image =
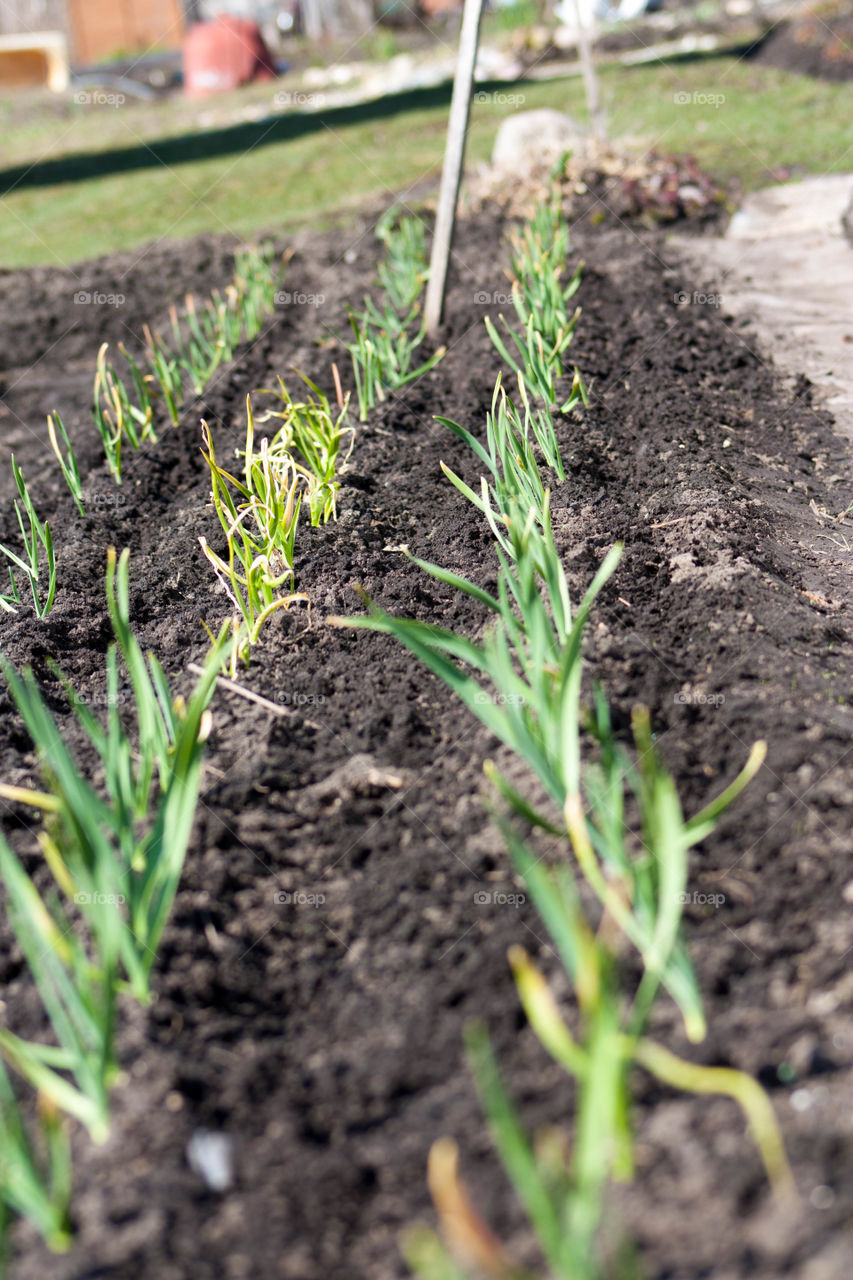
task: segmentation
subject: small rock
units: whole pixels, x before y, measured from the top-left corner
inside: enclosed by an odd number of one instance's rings
[[[210,1190],[221,1193],[228,1189],[233,1181],[233,1139],[227,1134],[200,1128],[195,1131],[188,1142],[186,1152],[189,1165],[204,1181]]]
[[[831,1187],[824,1185],[819,1185],[814,1188],[811,1193],[809,1198],[812,1206],[818,1209],[826,1210],[832,1206],[835,1200],[835,1194]]]
[[[515,174],[527,172],[546,156],[557,158],[565,151],[576,148],[584,139],[584,131],[570,116],[548,108],[544,108],[516,113],[504,119],[499,127],[492,154],[492,165],[499,170]]]

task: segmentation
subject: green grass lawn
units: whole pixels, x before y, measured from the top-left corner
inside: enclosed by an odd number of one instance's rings
[[[199,114],[170,103],[94,109],[71,119],[51,117],[21,125],[4,150],[4,165],[40,163],[63,155],[102,151],[104,167],[117,168],[116,151],[133,148],[137,167],[80,180],[30,186],[32,174],[1,198],[0,264],[10,267],[42,263],[65,264],[117,249],[130,249],[157,237],[177,238],[208,230],[249,236],[260,230],[331,223],[365,202],[375,202],[439,174],[450,93],[443,90],[407,95],[396,105],[324,113],[313,131],[269,142],[264,135],[290,126],[263,119],[244,123],[270,106],[277,87],[266,85],[230,95],[224,117],[222,104],[210,106],[214,126],[199,130]],[[811,174],[853,169],[849,124],[853,94],[851,87],[820,82],[727,57],[603,70],[603,89],[613,138],[630,138],[671,151],[689,151],[722,178],[737,178],[747,190],[775,180],[771,171],[783,166]],[[523,95],[525,108],[550,106],[584,119],[583,92],[579,78],[507,86],[505,94]],[[469,164],[488,157],[499,119],[516,108],[499,100],[474,104],[469,141]],[[180,135],[186,138],[164,163],[152,162],[150,144]],[[221,123],[240,114],[245,122],[234,129]]]

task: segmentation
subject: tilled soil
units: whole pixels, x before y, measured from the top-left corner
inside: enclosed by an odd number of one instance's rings
[[[567,987],[482,808],[481,764],[497,745],[431,676],[388,638],[327,628],[325,615],[359,611],[358,585],[388,608],[473,634],[484,620],[471,602],[424,578],[394,548],[401,545],[489,586],[496,574],[489,536],[438,468],[441,458],[474,480],[470,455],[432,416],[441,413],[481,431],[499,362],[484,333],[482,296],[504,290],[501,218],[486,212],[461,226],[448,305],[445,361],[359,427],[334,526],[300,531],[298,584],[312,599],[269,623],[243,680],[278,709],[274,713],[220,689],[196,830],[157,970],[154,1005],[124,1010],[113,1129],[103,1148],[75,1136],[75,1246],[54,1259],[24,1223],[15,1228],[13,1279],[396,1280],[406,1274],[396,1242],[403,1227],[431,1214],[423,1171],[430,1142],[445,1133],[459,1140],[465,1175],[488,1221],[527,1260],[535,1259],[520,1210],[492,1151],[464,1059],[461,1030],[471,1015],[483,1016],[528,1125],[570,1125],[571,1090],[524,1024],[506,962],[506,947],[522,941],[568,999]],[[769,741],[768,764],[714,836],[694,854],[686,930],[706,1001],[710,1035],[698,1049],[686,1046],[674,1008],[660,1005],[653,1033],[677,1051],[758,1074],[771,1092],[803,1198],[798,1210],[776,1208],[741,1117],[728,1101],[676,1096],[637,1077],[637,1181],[612,1193],[606,1239],[635,1238],[648,1276],[661,1280],[838,1280],[852,1273],[853,1004],[850,805],[853,800],[851,593],[845,527],[827,518],[848,505],[853,484],[847,446],[809,401],[809,385],[784,386],[746,328],[698,298],[661,237],[583,227],[575,248],[587,261],[574,357],[591,385],[590,411],[561,425],[569,479],[552,497],[561,546],[576,595],[616,538],[625,541],[624,560],[593,613],[588,670],[605,684],[624,732],[634,702],[650,705],[660,747],[690,813],[735,774],[757,737]],[[43,624],[22,613],[3,623],[2,651],[16,664],[33,663],[72,742],[76,728],[45,662],[52,655],[94,705],[103,697],[103,655],[109,639],[103,585],[106,546],[131,547],[132,623],[182,689],[207,648],[201,620],[215,623],[227,609],[197,540],[221,541],[199,447],[199,417],[211,422],[223,456],[242,441],[245,394],[297,366],[330,388],[348,310],[369,286],[377,251],[367,221],[332,235],[299,238],[284,288],[314,302],[288,303],[155,447],[129,458],[121,490],[99,465],[88,408],[97,342],[137,333],[189,285],[200,292],[225,283],[229,244],[212,240],[160,247],[128,272],[126,255],[68,273],[32,271],[4,275],[0,422],[56,531],[61,576],[55,609]],[[79,445],[91,515],[82,521],[45,454],[44,414],[57,406]],[[234,1142],[235,1182],[222,1196],[208,1190],[186,1161],[187,1141],[199,1127],[226,1132]],[[31,1034],[38,1012],[21,958],[4,925],[2,971],[8,1025]],[[0,776],[15,783],[33,777],[26,737],[5,696],[0,731]],[[30,856],[36,843],[21,811],[6,811],[8,838]],[[124,307],[73,303],[75,291],[124,292]],[[0,520],[0,541],[14,536],[8,500]]]
[[[754,59],[761,64],[833,81],[846,81],[853,78],[853,17],[847,4],[831,3],[821,7],[815,12],[806,8],[789,21],[780,22],[772,27],[766,38],[757,44]]]

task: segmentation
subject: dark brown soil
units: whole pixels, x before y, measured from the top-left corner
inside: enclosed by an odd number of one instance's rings
[[[845,81],[853,78],[853,14],[848,3],[840,2],[815,6],[789,21],[782,22],[772,28],[768,36],[756,49],[755,62],[833,81]]]
[[[158,967],[153,1008],[126,1008],[119,1049],[128,1078],[116,1091],[112,1138],[100,1149],[75,1136],[75,1247],[53,1259],[25,1224],[16,1228],[12,1280],[273,1280],[402,1280],[398,1232],[430,1211],[424,1173],[428,1146],[441,1134],[460,1141],[465,1174],[488,1220],[523,1256],[532,1257],[521,1214],[491,1148],[461,1049],[465,1019],[483,1015],[528,1124],[570,1124],[571,1093],[520,1017],[505,955],[520,940],[566,991],[532,908],[476,904],[482,889],[518,893],[499,837],[482,816],[481,763],[496,744],[417,663],[385,637],[328,630],[324,615],[358,609],[357,583],[389,608],[471,632],[482,622],[472,604],[414,572],[394,545],[491,583],[495,568],[484,526],[439,473],[442,457],[471,477],[471,458],[432,415],[443,412],[479,431],[497,370],[477,296],[502,291],[499,220],[485,212],[461,228],[449,301],[446,361],[360,428],[334,526],[301,532],[297,569],[312,610],[296,607],[267,626],[244,682],[282,708],[277,716],[223,691],[214,700],[215,727],[194,840]],[[593,389],[590,412],[563,425],[569,479],[553,503],[576,593],[615,538],[625,539],[625,559],[593,615],[589,670],[604,681],[623,727],[636,700],[646,701],[689,813],[736,772],[755,738],[769,739],[768,765],[715,837],[694,854],[687,932],[707,1003],[710,1036],[697,1050],[685,1045],[674,1009],[662,1004],[653,1030],[676,1050],[757,1073],[771,1091],[804,1201],[798,1212],[773,1206],[756,1152],[732,1103],[676,1096],[637,1077],[638,1179],[613,1195],[607,1241],[633,1235],[653,1280],[841,1280],[853,1273],[851,946],[853,734],[849,543],[818,512],[846,508],[853,483],[847,450],[803,386],[782,386],[745,327],[701,300],[660,239],[585,227],[576,248],[587,260],[575,357]],[[54,656],[93,702],[100,695],[108,632],[102,587],[106,546],[131,546],[133,625],[181,686],[207,646],[201,624],[226,612],[197,537],[219,538],[199,449],[199,416],[214,424],[223,450],[240,444],[245,395],[295,364],[331,388],[332,338],[368,284],[376,250],[368,225],[298,242],[285,287],[326,301],[285,307],[157,447],[130,458],[120,491],[99,466],[87,409],[96,344],[158,319],[182,288],[222,285],[228,247],[213,241],[158,248],[127,275],[124,257],[66,274],[33,270],[4,276],[2,425],[58,534],[60,581],[55,611],[42,625],[24,614],[3,623],[2,651],[50,682],[45,658]],[[92,514],[83,522],[45,459],[44,414],[57,406],[79,445]],[[222,1196],[208,1190],[186,1162],[187,1141],[198,1127],[225,1131],[235,1144],[236,1183]],[[31,983],[4,927],[4,1003],[11,1028],[33,1026]],[[6,697],[0,729],[0,777],[24,781],[34,762]],[[73,304],[74,292],[96,286],[128,296],[124,309]],[[36,847],[20,813],[7,813],[8,837],[28,855]],[[76,731],[54,684],[50,697],[70,738]],[[316,906],[276,901],[281,892],[324,897]],[[9,502],[0,505],[0,541],[13,534]]]

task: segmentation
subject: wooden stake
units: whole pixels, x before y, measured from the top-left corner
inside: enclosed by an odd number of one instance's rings
[[[594,137],[600,142],[606,141],[606,123],[600,95],[600,86],[596,68],[592,40],[581,10],[580,4],[575,0],[574,6],[578,27],[578,44],[589,117]]]
[[[443,168],[425,304],[425,322],[428,335],[435,337],[442,319],[448,266],[452,243],[459,190],[463,165],[483,0],[465,0],[456,73],[454,83]]]

